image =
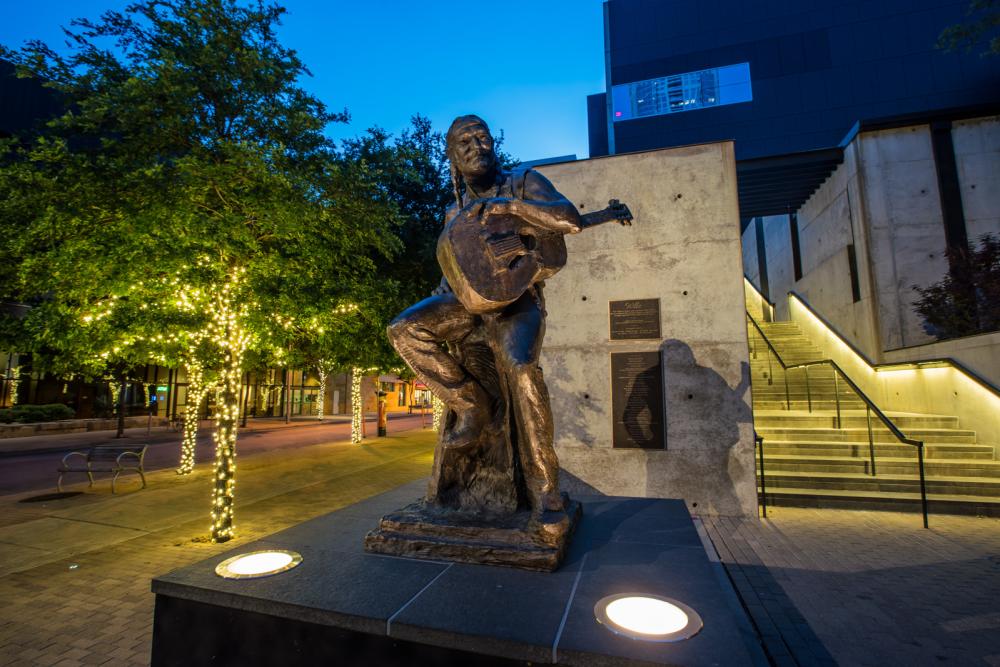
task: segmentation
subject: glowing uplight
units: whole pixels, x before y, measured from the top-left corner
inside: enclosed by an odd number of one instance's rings
[[[603,625],[613,632],[630,638],[656,642],[674,642],[689,638],[701,630],[703,626],[700,616],[690,607],[675,600],[658,596],[633,593],[612,595],[601,599],[595,606],[595,617]]]
[[[296,567],[302,560],[301,555],[296,552],[284,550],[268,550],[242,554],[228,559],[218,564],[215,570],[217,575],[226,578],[237,579],[262,577],[281,573]]]

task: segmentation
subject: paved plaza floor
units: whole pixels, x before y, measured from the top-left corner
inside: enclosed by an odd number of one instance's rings
[[[106,484],[69,486],[66,490],[85,492],[64,499],[27,502],[52,489],[0,496],[0,665],[144,665],[149,663],[153,604],[150,578],[428,475],[434,438],[430,431],[417,428],[355,447],[342,439],[286,450],[264,451],[240,459],[237,492],[237,540],[220,546],[208,542],[207,508],[211,490],[211,465],[202,465],[194,475],[182,478],[167,470],[152,473],[145,491],[125,481],[115,497]],[[779,665],[1000,665],[1000,519],[931,516],[931,530],[922,530],[918,515],[836,510],[772,508],[766,521],[703,517],[701,521],[754,623],[772,662]]]
[[[777,665],[823,665],[906,666],[941,665],[1000,666],[1000,518],[931,515],[929,529],[923,529],[919,514],[842,510],[768,508],[768,520],[702,519],[712,541],[756,627],[770,660]]]

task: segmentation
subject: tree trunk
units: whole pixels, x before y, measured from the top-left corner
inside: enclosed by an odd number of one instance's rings
[[[445,406],[442,401],[432,394],[431,402],[432,406],[432,429],[437,432],[440,432],[442,419],[444,412]]]
[[[351,369],[351,399],[352,419],[351,440],[352,444],[359,444],[362,440],[363,435],[362,432],[364,424],[363,408],[361,396],[361,374],[359,369],[355,367]]]
[[[125,422],[125,406],[127,385],[124,380],[120,380],[118,384],[118,413],[116,438],[124,438]]]
[[[290,385],[291,377],[291,373],[287,367],[284,371],[284,401],[285,423],[290,423],[291,417],[291,389]]]
[[[216,300],[213,321],[214,339],[221,349],[223,358],[222,370],[218,390],[218,403],[216,411],[215,438],[216,448],[212,513],[212,530],[211,537],[213,542],[226,542],[234,536],[234,501],[237,431],[240,409],[240,386],[243,356],[249,339],[241,326],[241,313],[232,300],[232,290],[239,277],[237,273],[223,288]]]
[[[188,474],[193,471],[195,464],[195,457],[196,441],[201,413],[201,405],[210,388],[204,381],[204,368],[196,362],[186,364],[186,374],[188,382],[184,420],[181,456],[177,474]]]
[[[243,390],[243,398],[241,426],[245,428],[247,424],[248,404],[250,392],[249,371],[245,375],[245,382]]]
[[[326,390],[327,372],[323,367],[319,367],[318,369],[320,385],[319,384],[318,401],[318,420],[323,422],[325,407],[325,396]]]

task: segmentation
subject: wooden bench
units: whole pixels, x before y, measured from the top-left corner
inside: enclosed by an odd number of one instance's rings
[[[120,473],[127,471],[135,471],[140,475],[142,482],[142,489],[146,487],[143,465],[144,459],[148,445],[98,445],[90,448],[87,452],[75,451],[65,455],[60,466],[57,470],[59,474],[57,485],[58,492],[62,492],[62,483],[63,475],[70,472],[78,472],[87,473],[91,488],[94,483],[93,472],[113,472],[114,476],[112,480],[112,492],[115,493],[115,485]],[[83,461],[78,461],[72,457],[80,457]]]

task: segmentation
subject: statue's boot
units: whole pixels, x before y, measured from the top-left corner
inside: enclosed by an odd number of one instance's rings
[[[455,424],[450,430],[441,444],[444,448],[460,450],[468,447],[475,443],[489,422],[491,400],[486,391],[474,380],[468,379],[457,388],[452,391],[447,404],[449,408],[457,414],[457,420]]]

